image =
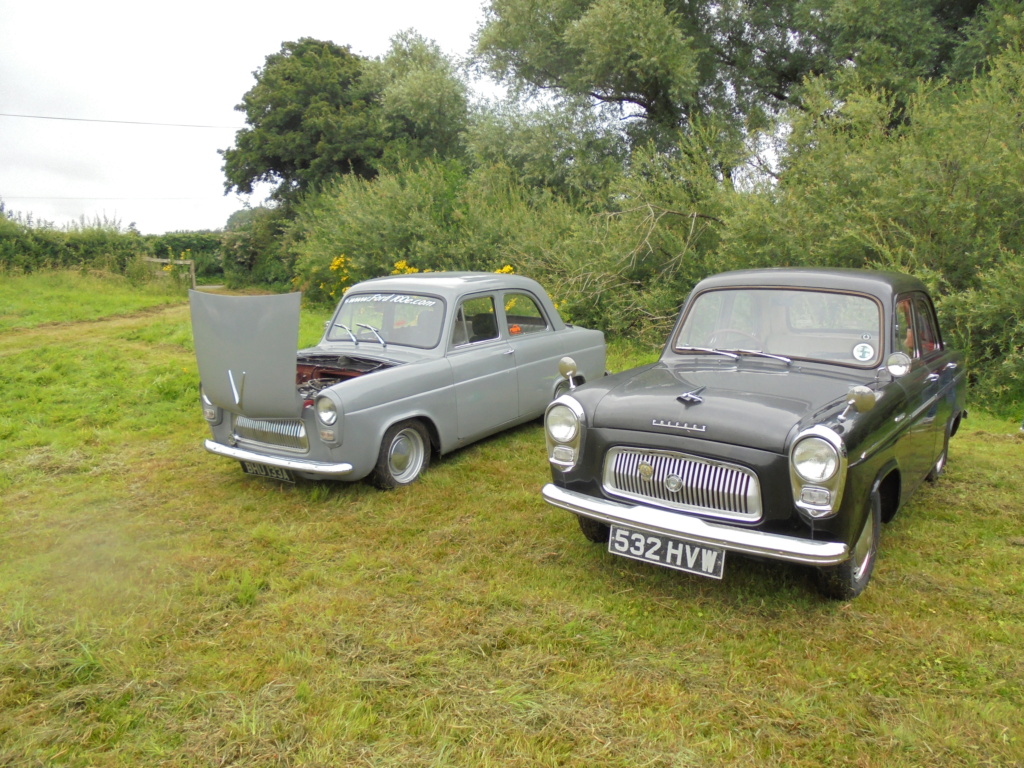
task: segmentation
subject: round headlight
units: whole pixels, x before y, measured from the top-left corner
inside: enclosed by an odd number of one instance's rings
[[[321,397],[316,400],[315,406],[318,418],[322,423],[328,426],[333,425],[337,419],[337,408],[333,401],[326,397]]]
[[[572,441],[578,433],[579,427],[579,421],[575,413],[568,407],[564,405],[554,405],[548,412],[546,418],[546,429],[553,441],[564,443]]]
[[[796,471],[802,479],[809,482],[820,483],[827,481],[834,475],[839,465],[840,458],[837,449],[827,441],[817,437],[809,437],[800,441],[793,450],[793,464]]]

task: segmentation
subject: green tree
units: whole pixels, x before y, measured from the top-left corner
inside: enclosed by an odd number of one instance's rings
[[[522,185],[543,193],[551,193],[573,202],[602,207],[609,205],[608,193],[612,184],[621,174],[629,151],[624,136],[611,121],[604,119],[583,100],[570,100],[556,104],[547,104],[533,110],[526,110],[518,103],[508,102],[480,113],[467,133],[467,142],[472,163],[478,167],[502,165],[516,170]]]
[[[258,82],[245,95],[236,109],[245,113],[247,126],[236,133],[235,146],[221,152],[224,160],[225,190],[251,193],[258,181],[276,184],[272,197],[286,202],[340,174],[351,173],[365,178],[375,175],[374,161],[383,153],[383,138],[374,106],[381,96],[363,77],[367,60],[334,43],[305,38],[295,42],[285,42],[279,52],[267,56],[264,67],[254,73]]]
[[[383,156],[376,164],[377,169],[397,167],[400,163],[428,158],[446,159],[460,157],[463,153],[463,140],[468,118],[468,88],[458,73],[454,62],[444,54],[436,44],[409,30],[393,36],[388,54],[367,64],[365,79],[370,90],[379,94],[379,124],[383,132],[384,147]]]
[[[664,130],[687,126],[695,117],[714,114],[745,130],[764,128],[769,117],[801,102],[801,85],[808,76],[833,75],[851,87],[881,87],[903,91],[918,77],[936,77],[946,72],[967,26],[985,4],[974,0],[760,0],[490,0],[487,20],[479,35],[478,53],[491,72],[528,90],[580,95],[621,107],[625,113],[644,118]]]
[[[585,96],[622,107],[625,112],[650,120],[663,128],[676,128],[711,110],[748,114],[757,106],[773,112],[791,99],[792,90],[806,74],[820,70],[826,64],[817,28],[821,23],[814,4],[795,0],[766,0],[760,3],[704,2],[697,0],[491,0],[488,19],[479,35],[478,52],[493,74],[529,88]]]

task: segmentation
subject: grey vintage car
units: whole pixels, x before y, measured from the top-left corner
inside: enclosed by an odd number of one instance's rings
[[[568,385],[559,375],[558,362],[566,354],[578,359],[583,379],[604,375],[605,347],[603,333],[565,324],[540,284],[522,276],[486,273],[425,273],[375,279],[354,285],[344,295],[317,346],[297,351],[300,294],[238,298],[192,291],[190,298],[194,340],[202,387],[202,409],[213,436],[204,443],[209,452],[238,461],[245,473],[292,482],[296,478],[354,480],[369,478],[382,489],[412,483],[428,465],[432,454],[443,454],[542,415],[547,404]]]
[[[908,275],[857,270],[768,269],[726,273],[703,280],[692,291],[658,362],[587,383],[556,399],[547,410],[545,424],[552,480],[541,492],[548,503],[576,514],[585,537],[606,543],[613,554],[721,579],[726,552],[816,566],[821,591],[831,598],[850,599],[865,589],[875,564],[881,524],[889,521],[923,480],[936,478],[945,466],[950,439],[965,416],[965,374],[959,354],[946,346],[926,286]]]

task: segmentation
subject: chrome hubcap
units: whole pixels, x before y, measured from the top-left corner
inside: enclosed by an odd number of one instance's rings
[[[390,446],[388,462],[390,471],[396,480],[403,482],[417,473],[422,462],[424,447],[419,434],[413,430],[407,429],[397,435]]]

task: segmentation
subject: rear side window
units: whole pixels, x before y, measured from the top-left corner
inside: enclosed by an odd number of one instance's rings
[[[510,336],[513,337],[547,331],[548,325],[545,317],[533,296],[525,293],[506,293],[503,299],[507,329]]]

